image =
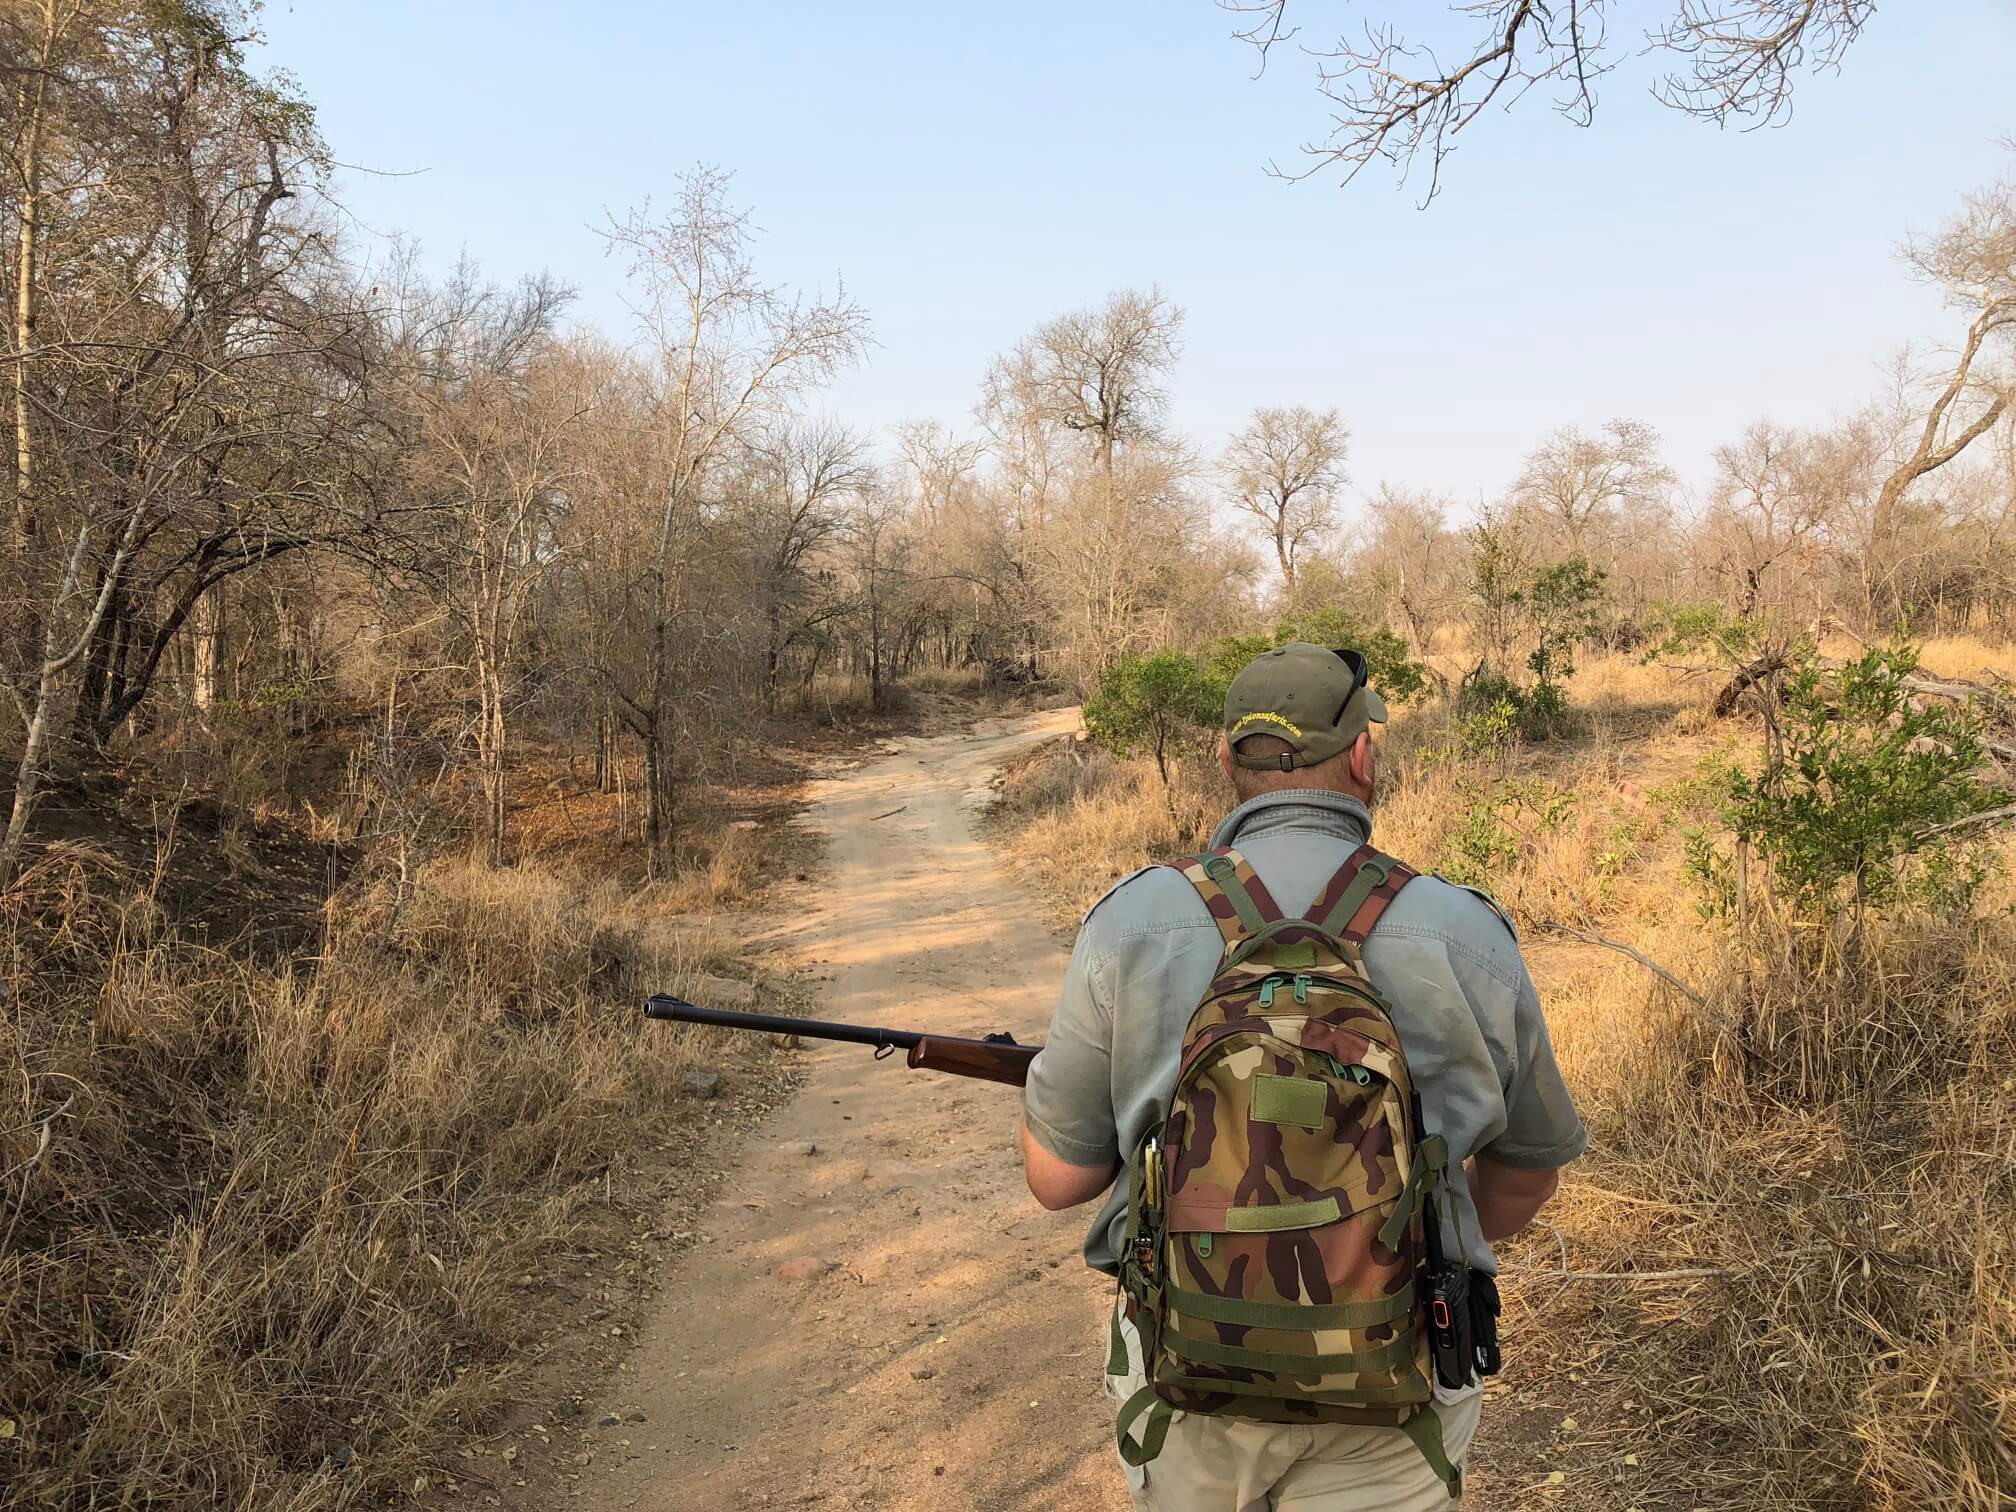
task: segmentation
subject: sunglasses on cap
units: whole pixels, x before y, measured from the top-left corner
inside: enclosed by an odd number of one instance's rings
[[[1360,651],[1348,648],[1331,648],[1333,654],[1343,661],[1352,674],[1352,682],[1329,723],[1334,728],[1339,724],[1352,699],[1368,682],[1369,670],[1366,658]]]

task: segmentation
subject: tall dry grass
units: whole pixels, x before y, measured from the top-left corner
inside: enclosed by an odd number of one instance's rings
[[[511,1349],[541,1322],[514,1281],[576,1226],[586,1202],[676,1108],[688,1041],[676,1033],[639,1034],[635,1005],[647,989],[680,988],[711,956],[706,940],[656,923],[664,901],[536,867],[495,872],[436,862],[407,898],[374,886],[330,909],[319,958],[292,969],[259,967],[180,942],[161,915],[148,878],[128,875],[108,852],[58,844],[40,858],[0,920],[7,1007],[0,1019],[0,1420],[0,1506],[11,1508],[342,1508],[410,1488],[455,1437],[477,1429],[509,1388]]]
[[[1419,866],[1457,870],[1474,859],[1480,829],[1503,839],[1483,879],[1518,919],[1557,1047],[1595,1139],[1541,1226],[1509,1252],[1508,1331],[1516,1349],[1575,1362],[1577,1412],[1605,1475],[1620,1507],[1634,1502],[1792,1509],[1945,1509],[2002,1512],[2016,1503],[2016,930],[2005,888],[1980,897],[1963,917],[1907,912],[1884,922],[1852,957],[1811,929],[1771,927],[1744,938],[1700,916],[1681,864],[1687,829],[1719,824],[1719,775],[1748,756],[1755,732],[1708,714],[1716,680],[1599,657],[1576,678],[1577,728],[1561,741],[1465,752],[1446,705],[1404,712],[1384,734],[1377,842]],[[1201,842],[1229,800],[1201,755],[1180,762],[1166,798],[1149,762],[1121,762],[1055,745],[1004,781],[998,841],[1043,882],[1061,920],[1076,917],[1117,875]],[[1937,647],[1936,670],[1971,677],[2000,667],[2000,649],[1957,641]],[[1629,945],[1672,971],[1700,1001],[1674,990],[1621,954],[1577,935]]]
[[[1931,1508],[1999,1512],[2016,1496],[2016,957],[2016,928],[2006,910],[1964,919],[1920,915],[1886,920],[1852,960],[1804,930],[1770,930],[1745,949],[1725,935],[1705,1008],[1665,1001],[1640,1008],[1648,1032],[1606,1066],[1597,1158],[1557,1215],[1580,1269],[1600,1273],[1706,1269],[1714,1274],[1678,1281],[1597,1283],[1609,1299],[1589,1310],[1595,1353],[1613,1352],[1626,1368],[1590,1393],[1599,1416],[1630,1427],[1629,1442],[1667,1485],[1722,1505],[1785,1508]],[[1538,1267],[1551,1242],[1526,1257]],[[1631,1419],[1623,1400],[1650,1411]]]

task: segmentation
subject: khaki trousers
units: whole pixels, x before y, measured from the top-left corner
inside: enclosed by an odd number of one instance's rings
[[[1176,1412],[1160,1454],[1146,1467],[1123,1467],[1135,1506],[1145,1512],[1416,1512],[1443,1512],[1457,1505],[1412,1441],[1397,1429],[1340,1424],[1284,1426]],[[1482,1393],[1474,1390],[1454,1402],[1438,1403],[1447,1455],[1460,1468],[1481,1417]],[[1127,1374],[1106,1376],[1106,1389],[1116,1409],[1144,1382],[1139,1336],[1123,1316],[1119,1328],[1127,1350]]]

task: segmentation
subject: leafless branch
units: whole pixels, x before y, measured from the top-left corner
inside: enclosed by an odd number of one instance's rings
[[[1648,35],[1651,44],[1686,58],[1685,72],[1669,73],[1652,91],[1662,103],[1696,117],[1723,125],[1736,116],[1750,119],[1750,129],[1782,121],[1789,115],[1795,74],[1834,70],[1875,11],[1874,0],[1682,0],[1678,16],[1667,26]]]

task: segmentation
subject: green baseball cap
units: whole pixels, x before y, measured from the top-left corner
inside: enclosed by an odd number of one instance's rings
[[[1384,723],[1389,715],[1382,697],[1368,685],[1365,658],[1355,650],[1333,650],[1309,643],[1290,642],[1257,657],[1238,673],[1227,690],[1224,714],[1226,739],[1239,766],[1260,770],[1290,770],[1317,764],[1349,748],[1371,723]],[[1296,747],[1292,753],[1250,758],[1239,753],[1239,743],[1247,736],[1265,733]]]

